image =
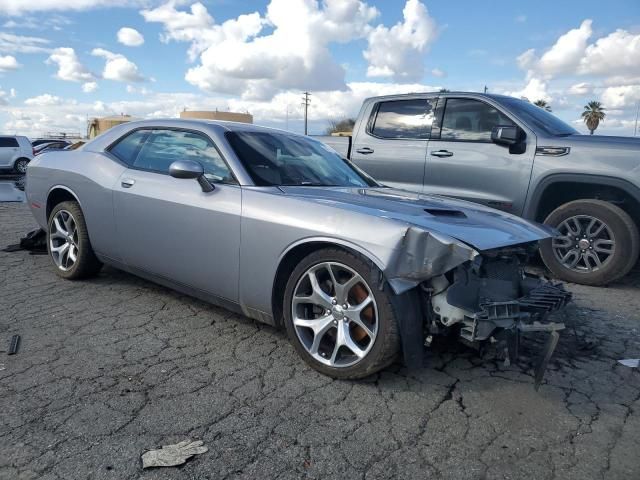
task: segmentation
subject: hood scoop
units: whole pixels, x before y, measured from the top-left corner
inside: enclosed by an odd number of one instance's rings
[[[429,214],[436,217],[464,218],[466,218],[465,213],[459,210],[450,209],[436,208],[425,208],[424,211]]]

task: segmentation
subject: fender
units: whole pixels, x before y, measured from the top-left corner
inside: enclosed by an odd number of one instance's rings
[[[538,182],[532,194],[528,196],[523,213],[522,217],[530,220],[534,220],[544,192],[548,187],[556,183],[567,182],[601,185],[619,188],[640,203],[640,188],[632,183],[620,178],[601,175],[573,173],[560,173],[556,174],[551,174],[545,177]]]
[[[375,255],[370,251],[361,246],[345,240],[331,237],[317,236],[307,237],[299,240],[287,246],[285,250],[281,254],[278,259],[278,266],[291,250],[301,245],[311,243],[330,243],[348,248],[352,250],[356,251],[371,261],[382,271],[384,271],[386,267],[384,263]]]

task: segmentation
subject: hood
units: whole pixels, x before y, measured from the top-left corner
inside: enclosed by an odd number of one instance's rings
[[[557,137],[556,139],[558,144],[565,144],[569,146],[575,145],[576,146],[587,147],[591,145],[595,147],[610,146],[621,148],[628,148],[632,150],[637,154],[640,150],[640,138],[636,137],[632,137],[599,135],[583,135],[572,135],[564,137]]]
[[[417,227],[454,238],[480,251],[531,242],[549,238],[554,235],[554,230],[549,227],[528,221],[513,215],[469,202],[440,196],[419,194],[390,188],[308,187],[279,187],[284,194],[306,200],[377,217],[392,219],[403,223],[410,227]]]

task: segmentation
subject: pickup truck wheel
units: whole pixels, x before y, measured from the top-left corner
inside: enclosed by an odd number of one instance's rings
[[[629,215],[624,210],[606,201],[588,199],[572,201],[559,207],[548,216],[545,223],[559,229],[560,235],[551,240],[542,242],[540,250],[544,262],[554,275],[563,280],[575,283],[590,285],[605,285],[625,275],[636,263],[640,248],[640,238],[637,227]]]
[[[398,354],[400,344],[396,318],[390,301],[391,291],[379,288],[380,272],[372,263],[357,255],[338,249],[323,249],[310,254],[302,260],[292,273],[286,286],[283,309],[286,329],[289,337],[299,355],[313,368],[331,377],[343,379],[355,379],[367,377],[392,363]]]

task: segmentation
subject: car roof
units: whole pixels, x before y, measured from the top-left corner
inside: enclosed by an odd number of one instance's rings
[[[413,92],[401,94],[393,94],[381,96],[368,97],[365,101],[380,100],[388,100],[419,97],[424,95],[437,96],[455,96],[462,95],[467,96],[488,98],[498,100],[508,98],[515,98],[507,95],[491,93],[487,93],[468,91],[449,91],[445,92],[435,91],[427,91],[423,92]]]
[[[153,127],[155,126],[160,127],[188,128],[193,127],[198,128],[204,124],[214,128],[222,133],[229,131],[232,132],[236,131],[251,132],[279,133],[299,136],[299,134],[280,129],[246,123],[229,121],[201,119],[182,119],[169,118],[163,119],[139,120],[126,123],[128,129],[134,128]]]

